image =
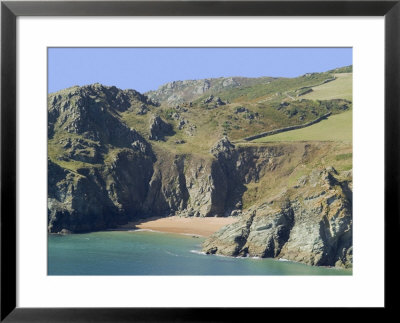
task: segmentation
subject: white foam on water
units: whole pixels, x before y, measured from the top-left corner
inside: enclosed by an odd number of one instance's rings
[[[190,250],[191,253],[199,254],[203,255],[207,255],[220,257],[225,258],[241,259],[250,258],[260,259],[262,258],[256,257],[240,257],[230,256],[218,254],[207,254],[204,252],[196,250]]]
[[[161,233],[165,233],[165,232],[153,230],[151,229],[134,229],[132,230],[128,230],[128,232],[154,232]]]
[[[206,255],[206,253],[201,251],[195,250],[190,250],[191,254],[192,253],[203,255]]]
[[[205,236],[197,234],[191,233],[181,233],[179,234],[184,235],[196,237],[203,237]]]
[[[173,253],[168,251],[166,251],[166,253],[173,256],[178,257],[179,255]]]
[[[228,255],[215,254],[211,254],[214,256],[225,258],[240,259],[244,257],[226,256]]]

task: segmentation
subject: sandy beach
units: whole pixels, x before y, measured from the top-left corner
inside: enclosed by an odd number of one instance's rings
[[[191,234],[199,236],[208,236],[219,230],[219,229],[228,224],[233,223],[239,220],[239,217],[190,217],[170,216],[172,217],[160,218],[153,218],[135,222],[131,222],[128,224],[121,227],[121,229],[142,229],[173,233],[187,234]]]

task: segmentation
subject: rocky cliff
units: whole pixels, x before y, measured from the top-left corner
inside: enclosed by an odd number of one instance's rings
[[[78,232],[103,229],[127,222],[133,216],[142,210],[139,206],[147,195],[148,183],[152,175],[152,164],[155,159],[151,146],[137,131],[128,127],[121,121],[120,113],[129,109],[134,110],[145,104],[153,107],[152,102],[134,90],[121,91],[114,87],[106,87],[99,84],[89,86],[72,88],[49,95],[48,118],[48,156],[48,227],[50,232],[59,232],[63,230]]]
[[[320,167],[311,172],[307,172],[293,185],[288,183],[297,169],[320,158],[322,151],[330,151],[332,143],[281,143],[258,145],[233,145],[226,136],[217,141],[208,153],[186,152],[177,152],[163,146],[165,137],[174,135],[173,126],[157,114],[159,107],[152,100],[132,90],[124,90],[95,84],[89,86],[72,88],[49,95],[48,117],[49,121],[48,137],[49,141],[48,178],[48,230],[53,233],[64,232],[83,232],[108,229],[138,218],[173,215],[194,216],[239,216],[240,220],[216,233],[204,242],[203,250],[208,253],[236,256],[253,256],[283,258],[315,265],[351,267],[352,243],[351,172],[337,173],[333,168]],[[144,109],[151,120],[148,137],[127,125],[122,116],[127,113],[142,117]]]
[[[258,84],[264,84],[276,79],[271,77],[250,78],[240,77],[223,77],[219,78],[215,78],[196,80],[175,81],[167,83],[161,86],[156,90],[147,92],[146,95],[154,101],[172,105],[180,104],[186,102],[192,101],[208,93],[216,93],[223,90],[236,88]]]
[[[139,108],[144,104],[152,105],[150,101],[140,97],[132,97],[130,92],[120,91],[115,92],[114,88],[95,85],[70,90],[50,96],[49,115],[48,207],[48,226],[50,233],[63,231],[80,232],[104,229],[118,225],[139,217],[176,214],[199,216],[223,216],[226,196],[226,181],[220,165],[210,156],[206,157],[184,154],[178,155],[162,150],[155,154],[150,143],[134,130],[127,127],[118,114],[125,110]],[[157,116],[152,119],[150,140],[162,140],[165,135],[171,134],[172,126]],[[108,97],[118,97],[120,101],[110,103]]]
[[[206,253],[233,256],[244,256],[267,257],[283,259],[306,263],[311,265],[328,266],[352,267],[352,194],[347,180],[338,181],[334,168],[323,170],[315,170],[311,174],[300,179],[298,184],[261,204],[255,205],[248,209],[241,220],[225,227],[206,240],[203,245],[203,249]]]

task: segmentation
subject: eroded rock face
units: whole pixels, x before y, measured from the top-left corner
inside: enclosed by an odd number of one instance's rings
[[[194,80],[176,81],[168,83],[162,86],[157,90],[146,93],[149,97],[159,102],[164,102],[170,105],[174,105],[190,101],[195,98],[204,94],[210,89],[211,85],[211,80],[206,79],[202,80]]]
[[[154,101],[165,103],[172,106],[174,105],[192,101],[209,93],[217,92],[226,89],[239,87],[246,84],[252,84],[265,83],[273,78],[255,78],[233,77],[226,78],[222,77],[218,78],[196,80],[174,81],[163,85],[154,91],[150,91],[145,94]],[[225,103],[220,99],[218,104],[222,105]]]
[[[352,222],[351,193],[346,182],[337,181],[333,170],[324,169],[320,171],[314,170],[310,176],[301,179],[301,183],[267,202],[251,208],[241,221],[228,225],[213,235],[204,242],[203,249],[206,253],[234,256],[253,256],[279,258],[306,263],[312,265],[348,267],[352,267]]]
[[[216,108],[220,106],[225,105],[228,103],[223,101],[222,101],[220,97],[214,97],[214,95],[210,95],[210,96],[203,100],[203,104],[209,109]]]
[[[78,169],[76,173],[63,168],[48,160],[48,232],[59,232],[65,229],[72,232],[83,232],[107,229],[130,221],[141,212],[141,205],[148,192],[148,183],[152,175],[152,157],[129,149],[124,149],[114,157],[111,163],[102,167],[84,168]]]
[[[210,151],[211,153],[212,154],[218,158],[220,158],[223,154],[224,156],[224,158],[229,158],[234,150],[235,146],[229,141],[229,139],[225,136],[220,140],[212,147]]]
[[[163,120],[160,116],[156,116],[151,119],[150,126],[150,132],[149,139],[151,140],[155,140],[159,141],[160,140],[164,140],[165,136],[168,136],[173,135],[173,129],[171,125]]]
[[[49,160],[48,165],[48,180],[49,184],[48,189],[48,228],[49,232],[60,232],[67,230],[73,232],[80,232],[104,229],[112,225],[113,219],[117,224],[119,219],[115,218],[118,214],[117,210],[113,205],[104,189],[86,177],[76,173],[63,169]]]
[[[236,150],[227,138],[222,138],[212,150],[214,155],[207,158],[185,155],[175,155],[166,152],[156,157],[144,139],[137,140],[127,147],[117,151],[115,155],[97,167],[84,167],[72,172],[49,161],[49,230],[54,233],[64,229],[74,232],[96,230],[135,218],[135,216],[157,215],[162,216],[176,214],[187,216],[213,216],[240,215],[242,210],[242,195],[245,189],[243,183],[258,178],[264,164],[263,159],[276,155],[274,147],[269,150]],[[79,213],[79,218],[73,216]],[[113,220],[105,221],[108,217]]]
[[[59,156],[59,160],[73,160],[80,161],[88,163],[102,163],[103,161],[102,155],[105,151],[104,147],[98,142],[94,141],[86,140],[82,138],[64,138],[59,141],[59,143],[62,147],[64,152],[63,156]]]
[[[145,213],[165,215],[177,214],[185,216],[223,216],[224,204],[227,190],[225,177],[216,161],[209,158],[195,158],[192,156],[174,156],[170,155],[159,159],[154,165],[154,172],[149,184],[149,192],[145,201],[144,207]]]
[[[205,252],[234,256],[252,256],[281,258],[316,265],[352,267],[352,171],[337,173],[332,167],[315,171],[300,178],[295,185],[287,188],[274,197],[259,196],[249,205],[243,206],[243,197],[249,186],[264,180],[268,175],[283,169],[286,175],[292,165],[306,163],[314,148],[312,144],[274,144],[262,146],[234,146],[227,137],[221,138],[211,149],[208,155],[180,154],[159,150],[155,153],[150,143],[137,132],[122,122],[119,113],[130,109],[137,111],[152,103],[136,94],[98,85],[87,86],[49,96],[49,138],[58,151],[48,163],[48,232],[68,233],[83,232],[108,229],[140,217],[173,215],[194,216],[223,216],[234,215],[240,217],[239,221],[222,229],[205,241],[203,248]],[[151,123],[151,140],[162,140],[171,133],[172,127],[158,116]],[[172,117],[177,120],[182,120],[178,110]],[[189,130],[190,123],[185,121],[182,127]]]
[[[95,141],[119,147],[124,147],[128,145],[139,137],[138,133],[130,128],[120,121],[118,117],[119,113],[132,109],[137,106],[150,105],[154,104],[147,97],[133,90],[120,90],[115,87],[107,87],[100,84],[94,84],[81,87],[74,87],[49,96],[48,105],[48,135],[49,139],[53,138],[55,131],[60,131],[81,136],[88,140]]]
[[[147,106],[143,104],[142,104],[136,112],[137,115],[143,115],[147,114],[147,113],[149,110]]]
[[[291,149],[280,147],[282,146],[258,147],[241,147],[237,148],[231,143],[227,137],[224,137],[216,143],[210,151],[215,158],[223,173],[227,183],[227,192],[225,202],[225,210],[224,215],[236,214],[241,211],[242,205],[242,197],[246,189],[245,184],[252,182],[258,182],[261,177],[267,172],[273,171],[282,161],[286,153],[291,155]]]
[[[65,230],[73,232],[81,232],[105,229],[127,222],[141,211],[141,202],[147,194],[148,183],[152,175],[155,157],[151,147],[138,132],[128,127],[119,117],[119,113],[138,106],[151,103],[146,97],[133,90],[122,91],[114,87],[106,87],[99,84],[71,88],[49,96],[48,116],[49,120],[49,137],[53,142],[49,149],[55,150],[56,154],[49,152],[55,160],[48,160],[48,232],[61,232]]]
[[[49,160],[48,172],[49,188],[48,200],[49,232],[60,232],[64,229],[73,232],[80,232],[100,230],[113,227],[119,224],[123,224],[138,217],[153,216],[163,216],[175,214],[186,216],[223,216],[227,191],[227,183],[223,173],[217,161],[211,158],[195,158],[191,156],[166,154],[155,159],[151,151],[140,150],[140,142],[135,144],[135,148],[126,148],[121,150],[101,167],[93,167],[81,168],[74,172],[63,168]]]

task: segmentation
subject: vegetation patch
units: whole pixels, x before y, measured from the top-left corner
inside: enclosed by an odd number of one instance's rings
[[[340,154],[335,156],[335,158],[337,161],[341,160],[345,160],[353,158],[352,157],[352,153],[348,153],[344,154]]]
[[[281,133],[257,139],[254,141],[259,143],[264,142],[291,141],[338,141],[350,143],[352,142],[352,110],[343,113],[331,116],[327,119],[308,127],[291,131]]]
[[[313,100],[330,100],[339,98],[344,99],[351,101],[352,99],[352,73],[340,73],[335,75],[336,79],[334,81],[323,84],[312,88],[312,92],[304,95],[303,98]]]

